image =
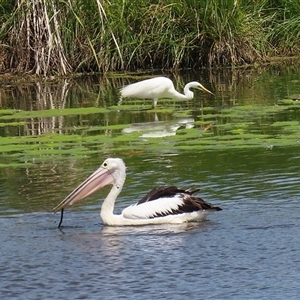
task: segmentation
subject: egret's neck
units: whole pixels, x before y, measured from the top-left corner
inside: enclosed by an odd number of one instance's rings
[[[187,84],[184,88],[184,94],[182,94],[176,91],[176,90],[171,93],[173,93],[173,97],[179,100],[189,100],[193,99],[194,95],[194,93],[189,89],[191,88],[190,84]]]
[[[184,95],[181,96],[184,96],[186,100],[190,100],[193,99],[194,95],[194,94],[190,89],[190,85],[189,83],[185,85],[184,90]]]
[[[114,214],[113,214],[115,202],[116,199],[120,193],[122,189],[122,186],[114,185],[113,184],[112,188],[104,201],[101,208],[100,215],[101,218],[104,224],[111,224],[112,219],[114,218]]]

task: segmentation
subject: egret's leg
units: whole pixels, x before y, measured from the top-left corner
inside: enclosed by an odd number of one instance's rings
[[[157,103],[158,99],[156,98],[155,97],[152,101],[152,107],[153,109],[156,108]]]

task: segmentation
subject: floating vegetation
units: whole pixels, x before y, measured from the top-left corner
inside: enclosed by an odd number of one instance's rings
[[[104,108],[89,107],[87,108],[80,108],[72,109],[74,108],[58,109],[41,110],[35,111],[9,110],[5,114],[5,110],[0,110],[0,120],[23,119],[34,118],[38,118],[53,117],[58,116],[79,115],[84,115],[102,113],[106,113],[110,111]]]
[[[175,152],[181,150],[189,150],[196,151],[203,150],[236,149],[262,147],[269,149],[280,146],[299,145],[300,139],[299,106],[292,102],[282,100],[279,105],[263,106],[245,105],[222,108],[209,107],[176,111],[170,108],[165,108],[153,110],[139,110],[140,106],[131,105],[126,107],[113,106],[106,108],[97,108],[93,107],[74,109],[59,109],[35,111],[0,110],[0,143],[0,167],[11,165],[15,166],[34,163],[50,159],[60,160],[69,157],[82,157],[99,153],[106,155],[135,151],[141,152],[146,151],[164,151]],[[296,117],[289,121],[288,117],[291,112],[295,112]],[[137,123],[133,123],[132,119],[137,120]]]
[[[279,103],[281,105],[291,105],[300,107],[300,100],[296,99],[282,99],[284,100],[280,100]]]
[[[22,121],[18,122],[1,123],[0,121],[0,127],[15,126],[19,126],[24,125],[27,123],[25,122]]]

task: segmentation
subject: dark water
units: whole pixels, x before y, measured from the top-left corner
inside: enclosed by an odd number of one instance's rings
[[[139,199],[145,192],[157,185],[175,184],[184,187],[200,187],[199,195],[208,201],[224,209],[208,217],[205,222],[192,224],[127,227],[103,227],[99,218],[100,205],[108,190],[103,191],[84,202],[66,210],[62,230],[57,229],[59,214],[54,215],[50,210],[61,200],[82,180],[96,168],[104,158],[100,155],[93,155],[84,158],[64,161],[43,161],[33,166],[15,169],[5,168],[0,169],[0,217],[1,235],[0,258],[0,299],[208,299],[298,299],[300,292],[299,282],[300,262],[299,238],[300,234],[300,146],[282,147],[234,150],[188,152],[184,151],[157,153],[152,151],[134,154],[124,153],[122,157],[128,166],[128,176],[124,189],[116,205],[116,212]],[[269,92],[270,98],[286,93],[287,84],[278,91]]]

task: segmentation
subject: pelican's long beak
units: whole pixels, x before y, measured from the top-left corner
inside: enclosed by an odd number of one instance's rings
[[[200,83],[199,89],[211,94],[211,95],[215,96],[212,92],[207,89],[201,84]]]
[[[105,186],[114,183],[114,179],[108,169],[101,167],[97,170],[91,175],[75,189],[60,203],[53,209],[54,212],[58,212],[59,210],[63,210],[65,207],[70,206],[79,201],[83,199]]]

